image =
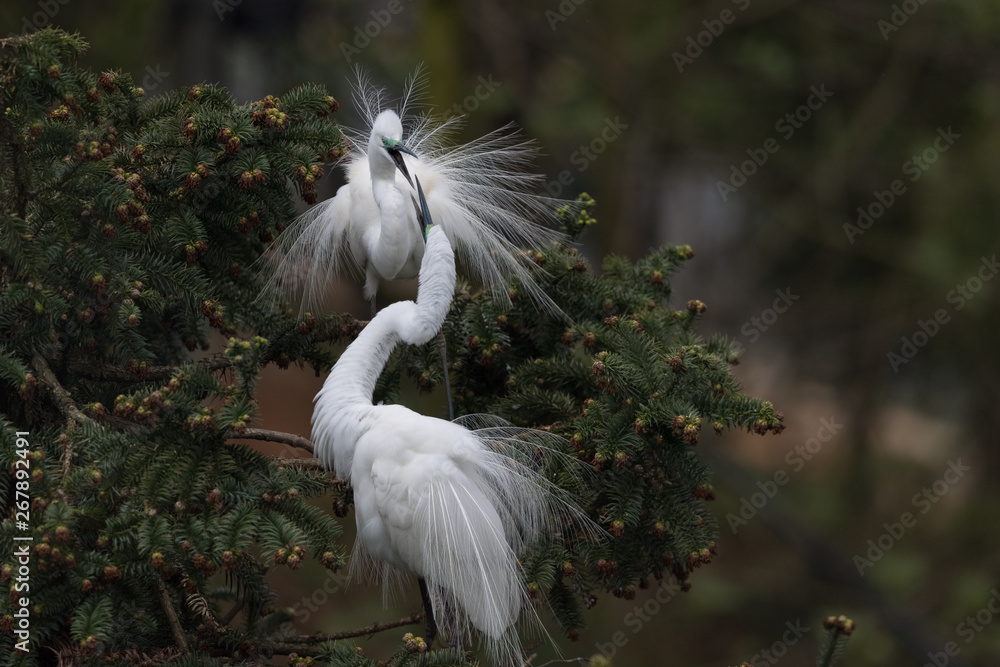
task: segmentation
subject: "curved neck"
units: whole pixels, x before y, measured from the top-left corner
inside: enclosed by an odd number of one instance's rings
[[[441,327],[448,313],[454,292],[456,277],[454,254],[448,238],[439,227],[433,227],[430,231],[420,270],[417,301],[404,301],[391,304],[378,313],[347,348],[336,363],[321,392],[342,407],[353,404],[371,405],[376,382],[394,348],[400,341],[413,345],[421,345],[433,339]]]
[[[324,384],[322,392],[324,399],[328,398],[341,407],[353,404],[371,405],[376,383],[392,352],[400,340],[397,328],[397,321],[405,318],[403,311],[412,309],[415,304],[408,301],[391,304],[378,313],[365,327],[341,355]]]

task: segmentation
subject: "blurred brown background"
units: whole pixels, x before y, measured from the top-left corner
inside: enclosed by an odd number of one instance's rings
[[[579,643],[561,642],[567,657],[612,654],[615,665],[813,664],[823,615],[844,612],[858,623],[844,665],[998,665],[1000,628],[1000,575],[997,480],[1000,470],[997,333],[1000,170],[1000,3],[994,0],[864,1],[725,0],[717,2],[425,0],[321,1],[202,0],[170,1],[6,0],[0,8],[0,34],[54,25],[82,33],[92,45],[86,60],[93,69],[124,68],[151,95],[205,81],[222,83],[244,102],[281,92],[304,81],[322,82],[341,103],[341,123],[357,125],[348,84],[356,63],[395,93],[421,61],[430,69],[430,101],[440,113],[467,113],[466,140],[515,119],[544,151],[538,165],[551,195],[570,198],[585,190],[597,199],[600,224],[585,235],[585,252],[595,261],[612,252],[637,258],[659,243],[690,243],[698,257],[674,282],[679,302],[696,297],[709,305],[701,331],[726,334],[746,348],[737,372],[751,394],[770,399],[785,412],[788,430],[765,439],[738,433],[703,439],[701,449],[716,469],[719,556],[693,578],[691,592],[643,591],[634,602],[602,596]],[[297,606],[296,632],[337,631],[402,617],[419,607],[415,592],[383,611],[378,590],[329,579],[313,564],[275,580],[282,606]],[[322,380],[309,372],[268,370],[259,386],[263,427],[308,434],[311,400]],[[403,630],[364,643],[374,657],[385,656]],[[365,312],[358,287],[347,284],[343,306]],[[440,397],[416,397],[416,405],[438,410]],[[341,175],[328,175],[323,196],[332,195]]]

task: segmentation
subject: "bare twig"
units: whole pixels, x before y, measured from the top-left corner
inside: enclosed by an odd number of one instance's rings
[[[370,636],[380,632],[398,627],[420,623],[423,617],[422,613],[417,612],[401,619],[386,623],[377,622],[363,628],[343,632],[327,634],[304,635],[284,642],[271,645],[274,653],[284,655],[295,653],[303,656],[316,654],[307,647],[330,641],[349,638]]]
[[[95,367],[88,364],[71,364],[71,370],[92,379],[105,381],[136,382],[168,380],[179,372],[183,366],[151,366],[146,368],[142,378],[120,367],[106,365]],[[202,367],[211,372],[228,369],[231,365],[230,360],[223,355],[219,354],[197,361]]]
[[[79,424],[93,421],[81,412],[69,392],[62,386],[41,354],[37,353],[33,357],[32,362],[39,379],[50,388],[56,403],[61,412],[66,416],[69,428],[74,428]]]
[[[817,581],[833,586],[841,593],[872,611],[886,629],[914,660],[921,660],[944,644],[927,626],[908,609],[889,598],[868,579],[862,579],[835,545],[821,535],[815,533],[800,519],[793,506],[783,502],[781,498],[773,498],[759,513],[759,519],[805,563]],[[741,466],[723,454],[706,449],[702,453],[717,477],[725,479],[734,489],[734,494],[748,490],[753,477]],[[955,656],[949,664],[953,667],[967,667],[968,663]]]
[[[170,597],[162,580],[157,579],[157,585],[162,607],[166,615],[171,628],[172,633],[178,646],[185,654],[189,652],[187,641]]]
[[[323,469],[322,463],[318,459],[301,457],[275,457],[271,460],[279,467],[292,466],[297,466],[305,468]]]
[[[226,615],[218,622],[224,626],[229,624],[243,608],[245,604],[246,598],[242,596],[234,605]]]
[[[40,380],[49,387],[58,408],[67,418],[67,430],[71,430],[82,424],[93,421],[81,411],[68,391],[62,386],[41,354],[37,353],[33,356],[32,364]],[[62,480],[65,481],[70,471],[73,454],[73,442],[70,438],[65,446],[62,464]]]
[[[249,428],[237,436],[237,438],[277,442],[308,451],[310,453],[314,453],[314,447],[312,442],[308,439],[299,435],[263,429]]]

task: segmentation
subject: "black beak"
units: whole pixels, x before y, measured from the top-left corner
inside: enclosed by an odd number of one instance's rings
[[[413,182],[404,161],[401,153],[406,153],[414,157],[418,157],[413,151],[401,143],[396,143],[395,145],[386,149],[386,150],[398,169],[402,172],[408,183],[413,187]]]
[[[415,177],[417,190],[419,199],[419,206],[416,200],[414,202],[421,231],[425,241],[427,240],[427,232],[434,224],[430,214],[429,210],[419,179]]]

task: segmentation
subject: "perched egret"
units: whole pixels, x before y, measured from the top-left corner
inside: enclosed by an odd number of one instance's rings
[[[305,310],[315,310],[331,284],[347,272],[364,278],[364,296],[373,304],[381,281],[417,277],[424,248],[415,211],[409,204],[412,191],[411,174],[421,177],[429,213],[449,238],[467,275],[502,298],[508,298],[508,281],[516,278],[528,298],[553,313],[559,310],[532,277],[539,267],[523,259],[523,248],[536,248],[563,239],[561,234],[536,222],[553,218],[554,201],[531,193],[540,183],[542,177],[525,171],[536,151],[510,124],[465,145],[451,145],[447,138],[462,124],[461,116],[439,119],[411,113],[427,81],[419,71],[407,81],[398,110],[391,109],[385,93],[359,71],[355,99],[368,127],[363,131],[344,130],[353,148],[346,157],[347,182],[334,197],[315,206],[296,219],[278,238],[270,258],[268,281],[271,289],[300,301]]]
[[[416,301],[398,301],[380,310],[339,358],[315,400],[312,434],[317,458],[353,486],[357,534],[354,563],[367,562],[389,582],[391,573],[408,573],[417,576],[427,620],[427,642],[430,646],[437,631],[436,617],[455,643],[473,627],[483,634],[488,648],[499,661],[511,661],[519,655],[515,623],[529,600],[517,558],[529,544],[568,525],[596,535],[598,530],[577,507],[569,494],[550,482],[531,465],[554,435],[497,424],[476,430],[459,423],[421,415],[401,405],[372,405],[375,383],[397,343],[424,344],[436,335],[449,309],[456,281],[455,259],[449,237],[434,223],[417,176],[421,223],[426,223],[426,251],[422,257]]]

